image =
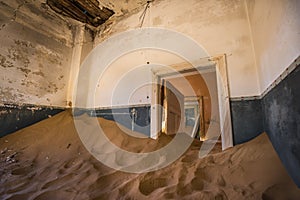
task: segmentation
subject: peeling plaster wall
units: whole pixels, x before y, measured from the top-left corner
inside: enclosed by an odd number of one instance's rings
[[[231,97],[258,95],[259,91],[257,72],[252,46],[249,26],[245,4],[243,0],[207,0],[203,1],[195,0],[179,1],[181,0],[164,0],[162,1],[154,1],[151,5],[150,11],[145,18],[144,27],[150,26],[153,27],[163,27],[177,31],[187,35],[195,40],[207,50],[210,55],[216,55],[226,53],[228,56],[228,71]],[[128,30],[139,28],[140,23],[139,18],[144,8],[140,6],[140,11],[133,7],[135,11],[133,15],[125,15],[125,18],[115,17],[108,20],[101,28],[95,39],[95,45],[115,34]]]
[[[300,54],[300,11],[300,0],[246,0],[247,8],[248,6],[249,19],[251,27],[255,52],[261,91],[263,93],[266,89]]]
[[[51,11],[47,6],[44,1],[26,1],[13,0],[9,1],[0,1],[0,78],[1,82],[0,87],[0,104],[25,104],[46,105],[64,107],[66,106],[67,85],[69,80],[70,62],[72,54],[73,38],[73,27],[64,20]]]

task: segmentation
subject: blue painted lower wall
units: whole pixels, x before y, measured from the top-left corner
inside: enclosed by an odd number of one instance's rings
[[[52,116],[64,110],[65,109],[44,106],[26,105],[15,105],[9,104],[1,106],[0,107],[0,137],[2,137],[6,135],[14,132],[25,127],[29,126],[42,120]]]
[[[280,158],[287,170],[290,175],[294,180],[296,184],[300,187],[300,66],[296,66],[298,67],[282,81],[273,89],[262,99],[262,103],[264,120],[264,127],[272,143]]]
[[[102,109],[104,108],[88,109],[79,109],[77,108],[73,110],[73,115],[77,116],[86,113],[94,117],[100,117],[109,120],[115,121],[129,129],[132,129],[145,135],[150,137],[150,117],[151,113],[150,110],[151,106],[149,105],[143,105],[139,106],[131,106],[119,108],[108,108]],[[132,114],[135,113],[134,115]]]
[[[30,105],[16,105],[9,104],[0,106],[0,137],[4,136],[31,125],[40,121],[48,118],[65,110],[66,109],[61,108],[57,108],[44,106]],[[74,109],[73,114],[76,115],[80,115],[84,113],[87,113],[92,116],[105,118],[106,119],[115,121],[123,125],[129,129],[132,129],[132,110],[135,109],[135,114],[133,126],[134,131],[136,131],[145,134],[146,136],[150,136],[150,105],[142,105],[144,106],[125,107],[121,108],[101,109],[92,110],[88,109]]]
[[[249,100],[231,101],[231,110],[234,142],[234,144],[239,144],[248,141],[263,132],[267,132],[273,146],[290,175],[298,186],[300,188],[300,108],[300,64],[295,69],[276,86],[271,90],[261,99]]]
[[[145,134],[145,135],[150,137],[150,110],[151,106],[149,105],[142,105],[144,106],[125,107],[121,108],[101,109],[97,109],[94,111],[92,111],[91,115],[104,118],[106,119],[115,121],[121,124],[129,129],[133,129],[135,131]]]
[[[239,144],[243,143],[252,139],[264,131],[263,121],[262,106],[261,101],[260,99],[256,99],[254,100],[249,100],[231,101],[230,103],[231,109],[231,113],[233,129],[233,136],[234,144]]]

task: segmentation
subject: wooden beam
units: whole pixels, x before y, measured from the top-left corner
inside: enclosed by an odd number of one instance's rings
[[[85,23],[87,23],[91,25],[96,27],[100,25],[105,22],[108,18],[114,14],[114,12],[110,9],[103,7],[102,10],[99,6],[99,2],[94,0],[47,0],[47,4],[56,12],[63,15]]]

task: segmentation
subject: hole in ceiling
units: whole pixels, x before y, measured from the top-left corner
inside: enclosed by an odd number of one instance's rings
[[[72,18],[81,22],[89,24],[95,27],[96,27],[102,24],[111,17],[114,13],[115,12],[105,7],[100,8],[99,3],[97,0],[47,0],[47,3],[50,7],[52,9],[56,12],[64,16]]]

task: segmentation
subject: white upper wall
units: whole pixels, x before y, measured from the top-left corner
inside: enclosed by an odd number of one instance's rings
[[[244,0],[207,0],[203,1],[195,0],[164,0],[162,1],[154,1],[145,19],[144,26],[163,27],[180,32],[192,38],[200,44],[212,56],[226,53],[228,57],[227,61],[228,65],[228,72],[230,87],[230,96],[233,97],[259,95],[259,86],[257,73],[251,39],[250,31],[245,4]],[[133,29],[139,28],[140,23],[139,18],[143,10],[124,18],[119,17],[108,20],[100,32],[96,37],[95,44],[96,45],[114,34]]]
[[[95,107],[108,107],[115,106],[138,105],[151,104],[152,95],[153,71],[175,63],[184,63],[183,59],[175,55],[168,52],[157,50],[142,50],[128,53],[116,59],[102,74],[98,81],[97,87],[95,91]],[[147,60],[151,60],[152,63],[146,64]],[[161,64],[163,66],[157,65],[157,63]],[[97,73],[95,71],[92,75]],[[91,75],[90,78],[94,78]],[[83,102],[84,100],[79,101]]]
[[[248,9],[249,17],[252,33],[258,71],[261,92],[263,92],[300,54],[300,0],[247,0],[246,2]]]

